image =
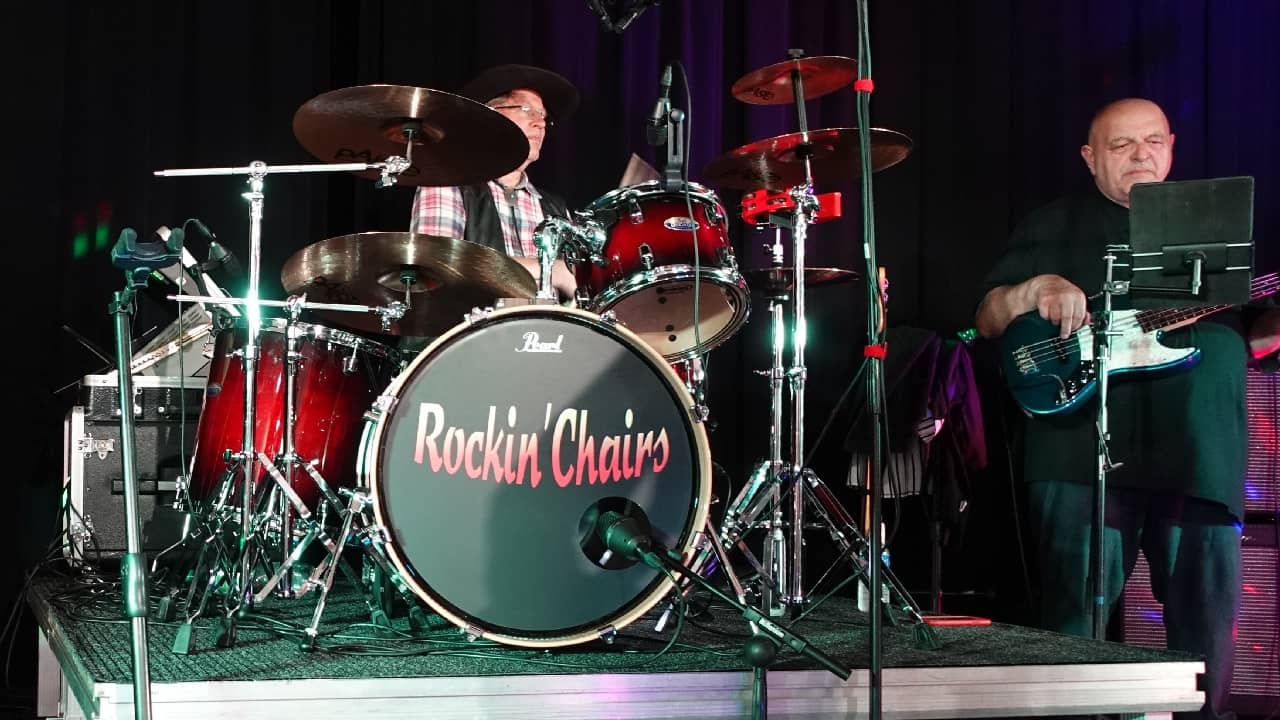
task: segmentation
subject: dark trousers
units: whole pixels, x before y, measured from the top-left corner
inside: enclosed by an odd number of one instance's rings
[[[1200,713],[1177,713],[1176,718],[1209,718],[1232,717],[1222,711],[1229,693],[1234,661],[1234,626],[1239,612],[1242,580],[1239,524],[1221,504],[1147,491],[1108,487],[1106,494],[1104,543],[1105,607],[1109,618],[1141,550],[1150,566],[1152,595],[1162,604],[1168,649],[1198,654],[1205,658],[1206,670],[1203,685],[1207,703]],[[1092,636],[1092,604],[1089,584],[1094,487],[1087,484],[1035,482],[1030,484],[1029,501],[1032,526],[1036,531],[1042,584],[1041,625],[1046,629],[1084,637]]]

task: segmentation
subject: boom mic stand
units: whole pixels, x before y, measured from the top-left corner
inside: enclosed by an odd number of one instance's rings
[[[174,230],[163,243],[138,243],[136,230],[124,228],[111,254],[113,265],[126,273],[125,288],[113,294],[110,311],[115,317],[116,353],[121,426],[122,474],[126,516],[126,552],[120,561],[124,612],[131,621],[131,640],[135,717],[144,720],[151,718],[151,701],[149,672],[146,579],[146,564],[142,546],[137,479],[137,458],[133,402],[131,321],[135,308],[134,299],[138,290],[146,286],[149,273],[172,264],[181,256],[182,230]]]
[[[852,673],[822,651],[814,647],[804,638],[784,627],[773,622],[765,613],[728,595],[695,571],[683,565],[679,556],[657,545],[634,517],[614,511],[606,511],[598,517],[594,530],[609,552],[628,559],[639,561],[652,568],[667,573],[679,573],[739,612],[756,633],[744,643],[744,653],[753,667],[753,718],[763,718],[767,710],[767,690],[764,680],[764,669],[773,660],[775,648],[771,643],[759,639],[761,634],[806,656],[846,682]]]

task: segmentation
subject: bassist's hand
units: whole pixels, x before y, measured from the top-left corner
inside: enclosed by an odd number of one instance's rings
[[[1025,284],[1025,289],[1031,302],[1041,317],[1059,326],[1060,332],[1059,337],[1066,338],[1089,320],[1086,295],[1079,287],[1059,275],[1053,274],[1044,274],[1029,279]]]

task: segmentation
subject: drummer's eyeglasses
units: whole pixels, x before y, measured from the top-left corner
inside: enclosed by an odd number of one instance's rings
[[[495,110],[518,110],[527,116],[531,118],[544,121],[546,127],[550,127],[554,126],[554,122],[545,111],[537,109],[527,105],[501,105],[497,106],[489,106]]]

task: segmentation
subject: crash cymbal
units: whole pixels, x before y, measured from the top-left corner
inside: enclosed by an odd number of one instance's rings
[[[841,56],[816,56],[792,59],[752,71],[735,82],[731,89],[732,96],[746,103],[761,105],[790,104],[794,102],[795,96],[791,73],[793,69],[799,69],[803,86],[805,99],[820,97],[843,87],[851,86],[857,75],[857,64],[854,59]]]
[[[760,291],[767,295],[774,295],[787,293],[794,289],[794,269],[790,267],[771,267],[767,268],[748,269],[742,272],[749,288]],[[859,275],[854,271],[838,268],[806,267],[803,274],[806,288],[846,282],[856,279]]]
[[[383,306],[395,301],[405,301],[404,280],[410,281],[409,308],[401,319],[392,323],[389,335],[435,336],[458,324],[473,308],[493,305],[497,298],[531,298],[537,287],[531,274],[511,258],[485,246],[462,240],[411,233],[369,232],[326,239],[302,249],[287,260],[282,271],[282,284],[288,294],[305,294],[309,301]],[[334,311],[317,311],[336,324],[373,332],[383,332],[377,315]]]
[[[336,89],[308,100],[296,111],[293,121],[294,134],[305,149],[320,160],[334,163],[380,162],[393,155],[404,157],[407,151],[406,128],[415,134],[410,167],[397,178],[399,184],[445,186],[485,182],[516,169],[528,156],[529,142],[517,125],[498,112],[467,98],[433,89],[392,85],[370,85]],[[376,170],[357,174],[370,179],[380,177]]]
[[[747,144],[722,155],[709,163],[703,171],[705,182],[727,188],[746,190],[768,189],[778,190],[801,185],[804,181],[804,166],[799,151],[803,146],[803,133],[793,133]],[[808,131],[813,182],[826,184],[854,179],[859,175],[860,158],[858,132],[857,128],[835,128]],[[872,171],[877,172],[898,163],[910,153],[912,141],[906,136],[893,130],[870,128]]]

